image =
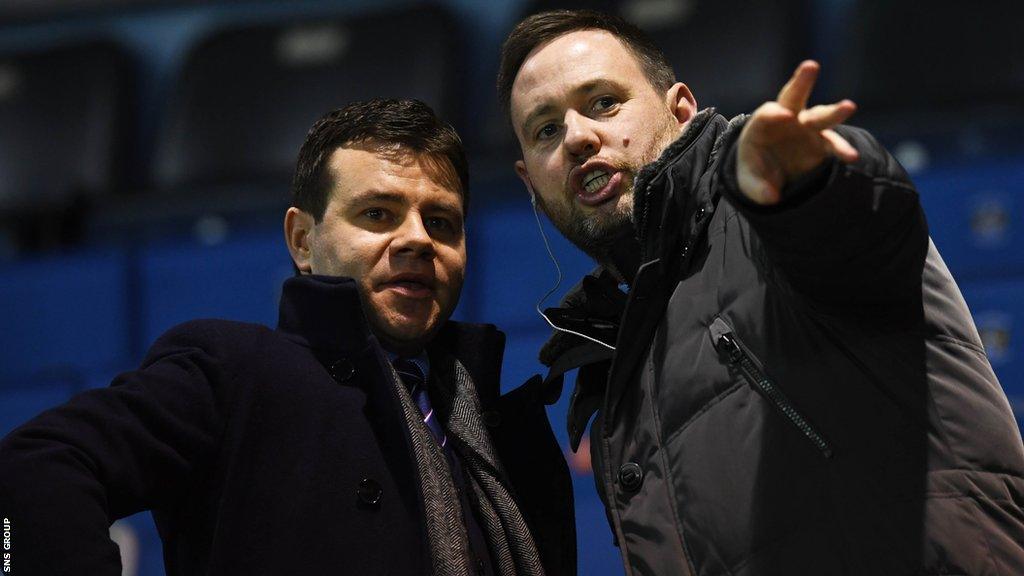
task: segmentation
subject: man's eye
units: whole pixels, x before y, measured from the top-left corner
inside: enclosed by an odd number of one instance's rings
[[[433,230],[446,231],[451,231],[455,229],[455,224],[446,218],[436,217],[429,217],[425,219],[426,227]]]
[[[550,123],[546,124],[539,129],[536,136],[540,140],[550,138],[557,134],[558,130],[557,125]]]
[[[378,208],[369,208],[362,213],[371,220],[378,221],[383,221],[387,215],[384,209]]]
[[[604,111],[610,109],[618,103],[616,99],[611,96],[603,96],[595,101],[593,108],[598,111]]]

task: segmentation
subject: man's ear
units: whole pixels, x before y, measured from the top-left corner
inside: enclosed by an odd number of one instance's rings
[[[525,163],[523,160],[517,160],[514,166],[516,174],[523,182],[527,190],[531,197],[531,201],[535,206],[537,202],[536,193],[533,187],[532,182],[527,171]]]
[[[696,114],[698,110],[696,101],[689,88],[684,83],[678,82],[671,86],[666,93],[666,102],[670,111],[677,120],[682,129]]]
[[[311,274],[312,255],[310,244],[310,235],[315,224],[315,219],[309,214],[296,207],[291,207],[287,210],[284,220],[284,228],[286,243],[291,256],[295,265],[302,274]]]

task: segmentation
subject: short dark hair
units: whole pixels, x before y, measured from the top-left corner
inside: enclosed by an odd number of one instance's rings
[[[368,145],[387,153],[424,155],[437,161],[437,167],[443,175],[449,176],[461,195],[464,214],[468,212],[469,189],[468,176],[468,164],[461,139],[453,128],[439,119],[430,107],[418,100],[373,99],[353,103],[325,114],[312,126],[300,150],[291,188],[292,205],[312,215],[318,224],[323,218],[333,184],[332,175],[327,168],[329,159],[336,149],[350,145]]]
[[[665,55],[642,30],[620,17],[591,10],[553,10],[532,15],[521,21],[510,33],[502,48],[497,84],[498,97],[504,112],[509,114],[512,87],[516,76],[527,56],[537,47],[544,43],[571,32],[591,29],[607,31],[619,39],[634,55],[651,85],[660,90],[668,90],[676,81],[675,74]]]

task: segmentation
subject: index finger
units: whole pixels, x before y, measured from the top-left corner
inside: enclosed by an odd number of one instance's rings
[[[781,105],[797,114],[806,107],[809,97],[817,78],[821,66],[813,60],[805,60],[798,66],[790,80],[783,86],[778,95],[777,100]]]

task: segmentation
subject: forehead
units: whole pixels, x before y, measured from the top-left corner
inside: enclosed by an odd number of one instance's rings
[[[645,80],[641,67],[634,55],[621,40],[605,30],[578,30],[557,37],[536,47],[528,54],[519,70],[513,83],[510,102],[513,121],[519,120],[543,99],[550,99],[566,95],[574,88],[602,78],[612,76],[621,81],[630,82]]]
[[[426,155],[408,151],[370,147],[346,147],[335,149],[327,163],[327,169],[333,181],[330,201],[343,201],[367,191],[394,192],[412,195],[425,194],[436,196],[455,196],[461,198],[458,188],[458,177],[446,172],[454,172],[445,161]]]

